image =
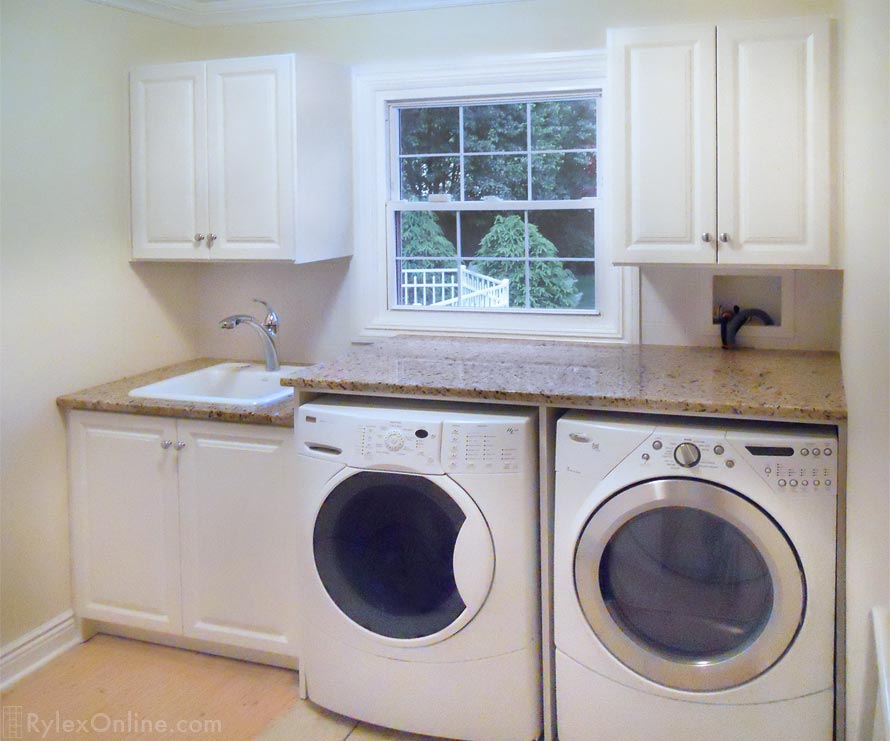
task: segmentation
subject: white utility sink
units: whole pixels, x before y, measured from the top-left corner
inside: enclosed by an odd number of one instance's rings
[[[240,363],[223,363],[130,390],[129,395],[133,397],[192,402],[231,404],[256,407],[273,403],[292,397],[294,389],[290,387],[282,387],[279,382],[282,374],[297,369],[292,366],[282,366],[280,371],[268,372],[263,365]]]

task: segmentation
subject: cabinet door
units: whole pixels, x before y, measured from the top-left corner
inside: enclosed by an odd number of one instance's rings
[[[296,655],[297,591],[297,508],[298,494],[289,471],[293,461],[292,430],[249,425],[180,421],[179,438],[187,444],[180,452],[183,611],[184,635],[282,654]]]
[[[131,180],[133,257],[137,259],[208,259],[207,241],[196,240],[196,235],[206,234],[208,227],[206,112],[204,64],[186,63],[138,69],[131,73]]]
[[[718,261],[727,264],[829,264],[829,114],[828,110],[830,45],[828,19],[796,18],[718,25],[718,109],[719,177],[718,229],[728,240],[720,243]]]
[[[213,259],[294,259],[294,142],[295,136],[294,55],[267,56],[207,62],[208,128],[210,207],[211,230],[217,236],[211,249]]]
[[[75,602],[78,616],[170,633],[180,633],[179,522],[176,452],[172,447],[164,449],[161,442],[175,439],[175,422],[162,418],[75,411],[68,416],[71,525]]]
[[[715,29],[711,25],[668,28],[620,29],[609,32],[609,157],[606,187],[609,194],[614,263],[713,263],[715,259],[716,196]]]

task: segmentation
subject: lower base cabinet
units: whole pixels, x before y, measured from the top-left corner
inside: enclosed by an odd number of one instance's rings
[[[292,431],[286,428],[72,410],[68,416],[72,548],[74,568],[75,610],[80,617],[289,656],[297,656],[296,489],[290,472],[293,462]]]

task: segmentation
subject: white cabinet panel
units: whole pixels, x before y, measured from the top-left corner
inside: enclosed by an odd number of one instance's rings
[[[608,179],[612,222],[613,261],[620,264],[674,263],[695,264],[830,266],[829,80],[830,74],[829,20],[822,18],[796,18],[719,25],[615,30],[609,32],[610,104],[608,155],[614,158]]]
[[[206,259],[207,251],[194,235],[206,230],[208,211],[206,173],[206,103],[202,63],[189,63],[146,68],[135,71],[131,74],[132,224],[134,256],[174,259]]]
[[[294,229],[294,57],[279,56],[215,61],[207,63],[208,128],[210,203],[210,223],[217,238],[213,245],[214,258],[249,259],[293,259]]]
[[[348,68],[285,54],[158,66],[131,72],[132,255],[135,260],[276,260],[302,263],[351,255],[351,78]]]
[[[69,418],[72,542],[75,598],[78,615],[168,633],[181,632],[179,565],[179,515],[175,451],[162,448],[162,441],[175,439],[176,425],[169,419],[72,411]]]
[[[721,245],[719,262],[730,264],[829,264],[829,188],[817,185],[828,182],[829,133],[828,129],[829,49],[828,21],[824,19],[789,19],[780,21],[729,24],[718,26],[718,139],[720,146],[718,212],[721,232],[725,232],[729,240]]]
[[[187,444],[180,454],[180,483],[182,538],[183,623],[185,635],[280,654],[296,655],[297,596],[296,550],[297,493],[288,474],[293,457],[291,430],[218,423],[180,422],[180,438]]]
[[[613,196],[612,228],[621,252],[615,255],[616,262],[714,262],[714,243],[701,240],[702,233],[713,233],[716,186],[715,148],[714,31],[712,25],[677,29],[628,29],[609,32],[610,70],[613,81],[610,106],[611,148],[608,154],[615,159],[608,185]]]
[[[76,611],[78,616],[289,656],[297,656],[297,497],[292,474],[293,458],[292,429],[73,410],[68,418],[72,543]]]

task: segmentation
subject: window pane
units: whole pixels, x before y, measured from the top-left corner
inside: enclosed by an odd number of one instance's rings
[[[413,259],[403,260],[399,259],[396,264],[397,304],[401,306],[442,306],[453,305],[458,299],[459,289],[458,285],[459,275],[457,260],[419,260]]]
[[[528,195],[527,155],[466,155],[465,160],[466,173],[465,192],[466,200],[482,200],[493,197],[505,200],[526,200]]]
[[[573,309],[591,311],[596,310],[595,273],[595,262],[586,262],[566,261],[561,263],[567,271],[571,272],[576,280],[574,288],[579,295],[578,300]]]
[[[397,256],[403,258],[433,257],[438,258],[455,257],[458,253],[455,245],[457,213],[453,212],[407,211],[397,213]],[[417,267],[424,267],[419,260],[411,260]]]
[[[492,105],[468,106],[464,108],[464,148],[466,152],[494,152],[523,151],[527,149],[526,104]]]
[[[596,153],[549,153],[532,155],[532,199],[537,200],[562,200],[596,196]]]
[[[399,150],[401,154],[419,154],[450,153],[459,151],[459,107],[430,107],[428,108],[404,108],[399,110],[399,133],[400,145]]]
[[[458,156],[448,156],[444,157],[414,158],[401,158],[401,199],[412,201],[426,201],[431,194],[446,194],[451,196],[452,200],[460,200],[460,161]]]
[[[525,221],[523,212],[505,212],[465,212],[460,214],[461,234],[461,256],[466,257],[483,257],[494,258],[498,257],[525,258]]]
[[[546,260],[536,261],[532,260],[529,266],[529,299],[531,308],[540,309],[573,309],[577,308],[581,295],[577,285],[578,281],[574,273],[561,260]]]
[[[521,308],[526,306],[525,261],[483,260],[474,260],[469,262],[464,262],[464,269],[461,274],[462,286],[462,306],[481,308]]]
[[[531,113],[532,135],[532,150],[590,149],[596,147],[596,99],[590,98],[582,100],[550,101],[532,103]]]
[[[595,226],[593,210],[529,211],[529,220],[539,231],[541,236],[548,240],[554,245],[556,256],[563,258],[586,258],[591,259],[595,257]]]

